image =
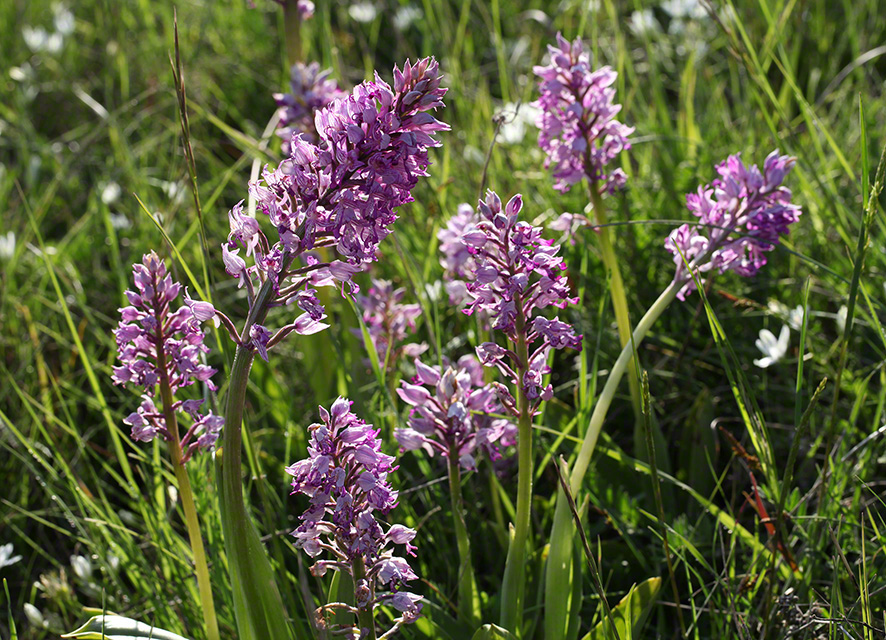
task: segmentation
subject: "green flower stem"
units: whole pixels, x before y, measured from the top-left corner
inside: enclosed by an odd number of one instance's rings
[[[545,590],[545,639],[554,640],[565,638],[569,618],[571,585],[570,576],[572,564],[573,539],[576,530],[565,494],[561,487],[558,492],[546,571]],[[586,434],[570,475],[570,489],[573,495],[577,496],[587,470],[607,413],[619,384],[633,357],[634,348],[638,347],[651,327],[675,298],[682,284],[671,283],[647,311],[634,330],[632,339],[622,351],[611,370],[605,385],[595,405]]]
[[[242,427],[249,372],[254,359],[254,351],[245,345],[238,345],[229,379],[221,455],[217,456],[217,471],[221,493],[220,503],[224,538],[240,640],[286,639],[290,637],[282,600],[274,580],[270,561],[245,505],[241,477],[242,451]],[[259,291],[241,335],[248,336],[250,327],[264,321],[273,298],[272,282],[266,281]],[[282,271],[286,271],[293,258],[284,255]]]
[[[525,563],[527,544],[529,542],[533,468],[532,433],[532,417],[529,400],[522,388],[523,378],[528,366],[528,347],[525,336],[526,319],[522,306],[518,301],[517,307],[516,328],[517,341],[515,346],[518,363],[517,370],[517,385],[519,408],[518,433],[518,483],[514,531],[508,551],[502,588],[500,621],[502,626],[518,638],[522,637],[523,601],[526,568]]]
[[[290,67],[302,61],[301,20],[297,0],[288,0],[284,5],[285,40],[287,55],[287,60]]]
[[[359,638],[365,638],[365,640],[376,640],[376,632],[372,605],[370,603],[367,608],[359,607],[357,616],[361,634]],[[364,562],[361,556],[357,556],[352,563],[352,568],[355,592],[355,602],[362,600],[356,590],[360,588],[360,584],[366,577],[366,572]],[[361,632],[364,630],[368,631],[365,637]]]
[[[477,595],[475,578],[471,556],[470,541],[464,518],[464,507],[461,489],[458,453],[454,446],[450,446],[448,460],[448,471],[452,514],[455,527],[458,551],[460,560],[458,578],[458,615],[459,619],[470,624],[473,629],[479,625],[479,599]]]
[[[602,258],[610,279],[610,294],[614,310],[621,347],[626,348],[630,344],[631,336],[631,326],[625,289],[618,262],[612,245],[608,226],[600,226],[596,231]],[[607,225],[606,208],[596,183],[588,180],[590,198],[593,206],[596,225]],[[639,422],[642,418],[642,401],[637,377],[632,373],[628,377],[630,391],[635,419]]]
[[[178,482],[179,495],[181,499],[194,560],[202,611],[208,640],[219,640],[220,636],[213,599],[207,560],[201,535],[197,512],[187,471],[183,463],[174,464],[175,472]]]
[[[200,530],[199,522],[188,473],[182,460],[181,439],[179,433],[175,411],[173,406],[174,400],[166,364],[166,354],[162,346],[163,341],[162,327],[157,327],[157,367],[160,374],[159,385],[164,417],[170,438],[168,449],[178,484],[178,492],[181,499],[186,525],[195,566],[199,594],[207,640],[216,640],[220,638],[213,598],[207,560]]]

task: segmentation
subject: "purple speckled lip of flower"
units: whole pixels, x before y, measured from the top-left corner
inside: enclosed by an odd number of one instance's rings
[[[312,333],[328,326],[320,323],[326,312],[309,291],[321,286],[347,285],[356,292],[352,277],[376,259],[379,243],[391,232],[396,207],[412,201],[412,191],[429,166],[428,149],[440,145],[433,135],[450,127],[429,113],[442,106],[446,89],[442,87],[438,63],[429,57],[412,64],[407,61],[402,70],[395,66],[393,89],[379,77],[356,86],[351,93],[332,101],[315,114],[316,144],[302,134],[293,135],[289,157],[274,169],[265,166],[261,179],[249,184],[259,211],[276,231],[278,238],[272,245],[256,218],[249,215],[240,202],[229,214],[231,232],[223,248],[225,270],[246,288],[250,306],[255,302],[256,288],[268,282],[275,296],[273,303],[281,306],[296,300],[305,313],[269,339],[272,347],[285,332]],[[313,250],[332,246],[339,259],[324,263]]]
[[[133,439],[147,443],[158,435],[167,441],[171,437],[162,406],[159,410],[155,404],[160,386],[168,385],[173,395],[183,388],[203,381],[210,389],[216,390],[210,379],[216,371],[201,362],[201,354],[208,352],[200,322],[216,318],[212,304],[191,299],[186,292],[183,305],[175,307],[182,288],[167,272],[164,262],[154,252],[144,255],[142,263],[133,265],[134,289],[125,292],[131,305],[120,309],[121,320],[115,332],[120,365],[113,368],[113,383],[137,386],[143,391],[143,403],[123,421],[130,426]],[[223,417],[198,411],[202,400],[176,401],[171,408],[189,417],[191,426],[179,444],[185,461],[199,448],[207,451],[214,446],[223,425]]]
[[[791,203],[792,192],[781,184],[795,164],[795,158],[780,155],[776,149],[766,157],[762,172],[756,165],[746,166],[738,154],[730,156],[715,168],[720,177],[693,193],[687,194],[687,206],[692,214],[700,219],[697,225],[685,224],[674,230],[665,241],[665,248],[673,254],[676,267],[674,281],[684,285],[678,293],[678,298],[683,300],[697,288],[690,272],[685,266],[684,257],[694,272],[701,273],[716,269],[721,273],[731,271],[746,277],[754,276],[766,262],[765,253],[772,250],[790,230],[790,225],[796,222],[801,214],[801,208]]]
[[[526,369],[520,384],[530,399],[549,399],[552,393],[550,385],[541,387],[542,376],[548,372],[547,355],[550,349],[571,348],[581,350],[581,338],[572,327],[556,318],[549,320],[536,314],[550,306],[562,308],[579,301],[570,295],[569,283],[563,273],[566,267],[559,253],[560,246],[542,238],[543,229],[517,219],[522,207],[522,197],[516,194],[504,207],[496,192],[488,191],[485,201],[479,202],[478,211],[480,221],[464,230],[462,240],[474,258],[474,268],[467,289],[472,301],[464,311],[469,314],[481,310],[489,314],[494,328],[499,330],[516,343],[520,333],[529,345],[540,341],[527,363],[518,363],[516,355],[492,343],[485,343],[476,350],[483,365],[497,367],[514,382],[518,382],[515,369]],[[516,368],[507,365],[509,359]],[[522,316],[522,327],[518,325]]]
[[[314,122],[316,113],[330,104],[334,100],[346,97],[347,93],[341,90],[335,80],[330,78],[331,70],[321,70],[317,61],[307,64],[297,63],[291,67],[290,93],[273,95],[278,107],[280,124],[276,132],[282,140],[282,150],[285,157],[291,154],[291,140],[294,135],[300,133],[310,142],[317,143],[318,137]]]
[[[506,419],[492,416],[505,411],[493,389],[484,383],[481,363],[472,356],[466,355],[444,370],[415,360],[417,373],[411,384],[403,381],[397,392],[401,399],[412,407],[407,427],[395,430],[395,437],[403,450],[423,449],[432,457],[436,452],[447,458],[451,451],[456,453],[460,466],[466,470],[476,470],[476,454],[478,449],[485,451],[493,461],[501,457],[498,445],[508,446],[514,444],[516,436],[516,425]]]
[[[309,508],[300,516],[301,524],[292,532],[298,546],[314,559],[326,551],[327,557],[316,562],[310,571],[321,576],[328,570],[343,570],[353,575],[355,563],[363,562],[367,582],[356,587],[358,608],[370,609],[380,604],[389,604],[403,614],[398,623],[415,621],[422,609],[421,597],[405,590],[407,582],[418,578],[406,560],[393,554],[390,545],[401,545],[407,555],[414,555],[415,548],[411,543],[416,534],[414,530],[398,524],[387,527],[377,520],[377,514],[385,515],[396,506],[398,494],[388,482],[388,474],[394,470],[394,458],[383,453],[377,430],[351,412],[351,402],[340,396],[329,409],[319,408],[321,422],[309,426],[308,457],[286,468],[292,477],[292,494],[303,494],[309,498]]]
[[[416,330],[416,320],[423,313],[419,304],[402,304],[406,292],[405,288],[395,288],[389,280],[373,279],[367,295],[357,295],[357,302],[362,311],[362,317],[377,352],[379,363],[383,366],[387,362],[389,368],[394,368],[402,356],[415,358],[428,349],[426,344],[411,343],[403,345],[399,344]]]
[[[540,130],[539,145],[546,152],[545,168],[553,168],[556,189],[564,192],[585,177],[599,184],[602,191],[611,193],[623,187],[627,178],[622,170],[606,168],[621,151],[631,147],[627,137],[635,130],[614,119],[621,109],[621,105],[614,104],[616,72],[607,66],[592,71],[589,52],[585,51],[580,39],[569,42],[558,33],[556,46],[548,45],[550,65],[534,67],[534,72],[539,78],[540,98],[533,104],[541,110],[536,123]]]

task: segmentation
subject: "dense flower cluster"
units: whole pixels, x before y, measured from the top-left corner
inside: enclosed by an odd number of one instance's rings
[[[397,391],[401,399],[412,407],[407,428],[396,429],[395,436],[403,450],[423,449],[432,457],[436,451],[446,458],[454,451],[461,467],[467,470],[476,470],[476,453],[478,449],[485,451],[494,461],[500,457],[497,444],[514,445],[517,427],[507,419],[490,416],[505,412],[492,387],[485,384],[481,365],[472,355],[461,357],[454,366],[450,365],[444,371],[415,360],[417,374],[411,384],[401,380],[401,386]]]
[[[293,136],[290,156],[275,169],[265,168],[262,179],[250,184],[250,192],[257,201],[257,210],[267,217],[279,236],[272,245],[256,218],[249,215],[240,202],[229,214],[231,232],[222,250],[226,271],[248,289],[250,306],[255,302],[256,285],[269,283],[275,305],[295,303],[304,313],[273,336],[266,332],[234,339],[250,341],[260,354],[288,332],[312,333],[328,326],[320,322],[326,314],[316,295],[315,287],[348,284],[355,290],[351,277],[376,258],[377,249],[396,219],[395,208],[412,200],[411,192],[429,165],[428,149],[440,144],[432,135],[450,128],[427,113],[443,105],[438,65],[432,57],[411,64],[407,61],[402,71],[395,66],[393,89],[379,78],[360,84],[347,97],[335,100],[316,114],[317,144],[311,143],[302,133]],[[340,259],[324,263],[312,250],[324,247],[335,247]]]
[[[158,435],[165,440],[172,439],[162,407],[158,408],[155,403],[163,386],[168,387],[173,397],[180,389],[201,381],[214,390],[211,377],[217,371],[201,362],[201,355],[210,350],[203,344],[204,336],[199,323],[215,316],[210,303],[193,301],[185,293],[185,304],[174,308],[182,288],[167,272],[164,262],[153,252],[143,256],[143,263],[133,265],[135,289],[124,292],[131,305],[120,309],[121,319],[115,334],[120,365],[113,368],[113,381],[117,384],[131,384],[143,390],[143,403],[123,421],[130,426],[133,439],[147,443]],[[217,440],[223,424],[223,417],[199,411],[203,400],[177,400],[173,399],[173,405],[169,409],[187,415],[193,424],[179,443],[185,459],[189,459],[196,449],[210,450]]]
[[[690,271],[685,268],[684,257],[693,271],[701,273],[716,269],[721,273],[731,271],[746,277],[754,276],[766,262],[765,253],[772,250],[789,231],[791,225],[799,219],[801,208],[791,203],[792,192],[781,184],[795,164],[795,159],[789,156],[781,156],[776,149],[765,160],[762,172],[756,165],[746,166],[736,154],[715,167],[719,176],[714,182],[687,195],[687,206],[692,214],[699,218],[699,225],[684,224],[671,233],[665,243],[666,249],[673,254],[676,267],[675,282],[684,284],[677,296],[682,300],[696,288]]]
[[[481,362],[487,366],[496,366],[522,388],[530,399],[551,398],[551,386],[542,387],[542,376],[548,372],[547,357],[550,349],[581,348],[581,336],[576,334],[572,326],[557,319],[549,320],[536,312],[551,306],[560,308],[577,303],[578,299],[570,296],[569,284],[563,273],[566,267],[558,255],[560,247],[542,238],[542,228],[517,219],[522,206],[522,197],[516,194],[502,209],[502,202],[496,192],[488,191],[485,201],[479,202],[478,211],[481,220],[464,231],[462,240],[474,258],[475,265],[467,288],[472,300],[464,312],[469,314],[482,309],[490,315],[493,328],[500,330],[516,344],[521,338],[529,345],[541,340],[526,362],[520,362],[515,354],[491,342],[484,343],[476,350]],[[505,363],[508,358],[522,374],[522,379]]]
[[[328,410],[319,407],[321,422],[310,426],[309,457],[285,469],[292,477],[292,493],[300,493],[310,497],[310,506],[300,517],[301,523],[292,534],[296,539],[296,545],[313,558],[326,551],[327,558],[316,562],[311,569],[313,575],[322,576],[330,569],[349,573],[354,580],[356,610],[341,603],[331,603],[320,610],[338,607],[354,611],[372,611],[377,605],[388,604],[403,614],[395,624],[415,621],[421,610],[421,597],[405,590],[407,582],[418,578],[405,559],[394,555],[389,545],[403,545],[406,554],[413,556],[415,531],[401,525],[385,526],[377,518],[377,514],[387,514],[397,503],[398,492],[392,489],[387,478],[395,458],[382,453],[378,431],[351,412],[351,402],[339,397]]]
[[[546,154],[545,168],[553,167],[556,189],[564,192],[585,177],[600,184],[601,191],[612,192],[624,186],[627,177],[621,169],[606,168],[622,150],[630,148],[628,136],[635,130],[614,119],[621,109],[621,105],[614,104],[615,91],[611,86],[617,78],[617,73],[607,66],[594,71],[591,67],[589,53],[585,51],[580,38],[571,43],[557,33],[557,46],[549,45],[550,61],[549,66],[536,66],[533,71],[540,78],[539,87],[541,95],[534,105],[541,109],[536,121],[540,130],[539,144]]]
[[[293,65],[291,69],[291,92],[285,94],[277,93],[273,96],[278,106],[279,126],[276,132],[282,139],[282,151],[285,156],[289,156],[291,152],[290,142],[294,134],[301,133],[308,141],[315,143],[318,139],[315,123],[315,116],[318,111],[327,106],[334,100],[343,98],[348,94],[341,90],[335,80],[329,78],[330,70],[321,70],[317,61],[306,65],[300,62]]]
[[[387,363],[389,368],[393,368],[401,357],[416,357],[427,349],[427,345],[413,343],[399,344],[414,332],[416,327],[415,320],[423,313],[419,304],[402,304],[406,292],[405,288],[395,288],[389,280],[373,279],[367,296],[359,295],[357,301],[362,310],[362,316],[377,353],[379,363],[383,366]]]
[[[442,254],[440,263],[444,270],[445,285],[451,304],[460,305],[470,300],[465,281],[474,268],[474,259],[467,246],[462,240],[462,236],[467,229],[480,220],[473,207],[465,202],[458,206],[457,212],[447,223],[447,227],[438,231],[439,248]]]

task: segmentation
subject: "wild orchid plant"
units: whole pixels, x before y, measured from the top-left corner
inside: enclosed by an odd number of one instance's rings
[[[790,226],[799,220],[801,208],[791,202],[792,194],[782,183],[795,164],[795,158],[780,155],[776,149],[766,157],[762,170],[755,165],[746,166],[738,155],[732,155],[715,168],[720,177],[686,197],[688,210],[699,219],[697,224],[685,224],[674,230],[665,241],[665,248],[674,255],[675,271],[673,280],[639,322],[633,333],[631,343],[622,350],[595,405],[585,437],[571,471],[569,482],[571,493],[576,494],[580,489],[607,412],[619,383],[627,369],[633,354],[652,325],[675,299],[683,300],[696,289],[696,282],[703,282],[702,274],[714,271],[721,273],[733,272],[745,277],[753,277],[766,263],[766,253],[772,251],[790,231]],[[568,589],[562,586],[569,584],[569,567],[575,529],[562,489],[558,494],[546,573],[545,638],[564,638],[566,633],[570,604]]]
[[[355,290],[351,277],[376,259],[378,245],[388,234],[396,219],[395,208],[412,200],[411,192],[429,165],[428,148],[440,145],[433,135],[450,128],[428,113],[444,105],[438,65],[432,57],[394,69],[393,89],[379,77],[357,86],[347,98],[337,100],[317,113],[315,121],[320,141],[314,145],[301,134],[293,135],[290,157],[274,170],[265,169],[262,181],[249,186],[259,208],[277,231],[278,239],[271,247],[257,220],[238,207],[230,214],[231,234],[223,249],[227,271],[246,288],[249,310],[244,328],[231,336],[238,343],[229,383],[222,474],[224,497],[222,514],[228,555],[244,559],[230,563],[231,577],[236,588],[266,589],[262,602],[280,600],[257,572],[270,573],[264,553],[260,562],[249,561],[244,554],[248,547],[261,548],[257,535],[245,509],[240,480],[240,434],[249,368],[256,353],[262,354],[291,332],[309,334],[321,329],[325,311],[316,296],[315,287],[334,285]],[[283,637],[279,617],[243,605],[237,613],[241,637],[274,637]],[[301,315],[272,334],[263,326],[270,308],[294,304],[302,310]],[[333,248],[342,259],[322,262],[313,251],[323,247]],[[239,253],[242,249],[253,262],[249,267]]]
[[[170,457],[177,481],[196,570],[199,594],[207,638],[217,640],[219,633],[212,594],[207,559],[201,536],[198,516],[185,463],[198,452],[213,450],[225,420],[209,411],[201,412],[202,399],[182,399],[176,397],[180,391],[197,383],[203,383],[211,390],[216,390],[211,380],[216,371],[200,361],[207,351],[200,323],[215,315],[209,305],[191,300],[185,291],[184,303],[176,307],[182,286],[168,274],[164,262],[153,252],[144,256],[142,263],[133,265],[134,289],[124,292],[131,305],[120,309],[121,320],[115,334],[120,365],[113,368],[114,384],[127,385],[143,392],[142,403],[124,421],[131,429],[131,437],[138,442],[149,442],[157,437],[167,442]],[[182,437],[178,419],[183,419],[190,425]]]
[[[509,546],[502,588],[501,607],[501,625],[514,633],[522,633],[523,594],[525,579],[525,558],[530,539],[530,519],[534,454],[532,447],[532,420],[541,402],[554,396],[552,386],[544,381],[544,375],[549,372],[548,358],[552,350],[566,348],[581,349],[581,336],[576,334],[571,326],[557,318],[548,320],[539,312],[553,306],[561,309],[578,302],[570,293],[562,258],[558,255],[560,247],[542,238],[543,230],[517,218],[524,204],[518,193],[504,207],[496,192],[490,191],[478,207],[479,221],[465,230],[461,238],[475,260],[467,290],[472,300],[464,311],[469,314],[483,310],[490,317],[493,330],[501,332],[509,341],[508,348],[491,341],[477,347],[478,358],[485,366],[497,368],[516,388],[516,399],[505,391],[502,404],[518,417],[518,482],[514,530]]]
[[[594,226],[602,260],[610,280],[610,293],[622,348],[630,343],[631,327],[626,294],[620,268],[612,246],[603,196],[614,194],[625,187],[628,177],[622,169],[611,167],[621,152],[631,148],[629,137],[635,130],[615,119],[623,107],[614,103],[617,74],[609,65],[593,70],[589,55],[580,38],[570,42],[557,33],[557,44],[548,46],[550,60],[548,65],[535,67],[540,95],[534,105],[539,108],[536,124],[539,128],[538,144],[546,154],[545,167],[553,171],[554,189],[566,193],[576,183],[586,180],[594,217]],[[635,415],[639,420],[641,404],[637,379],[632,376],[629,380]],[[575,220],[582,220],[582,216],[574,216]]]
[[[429,113],[444,105],[438,65],[432,57],[394,69],[393,88],[377,76],[345,93],[315,64],[300,64],[300,35],[289,37],[314,11],[310,1],[278,0],[286,13],[293,93],[277,96],[285,159],[248,186],[257,215],[241,202],[229,211],[230,234],[220,250],[224,269],[244,292],[247,308],[242,327],[208,302],[194,300],[174,281],[159,256],[150,252],[134,268],[135,285],[115,333],[121,365],[114,368],[113,382],[137,387],[144,395],[140,406],[124,420],[135,440],[146,442],[158,437],[168,442],[192,549],[207,638],[219,638],[205,554],[185,463],[224,440],[217,466],[223,530],[239,638],[249,640],[292,637],[269,561],[245,504],[241,479],[241,443],[248,375],[256,355],[267,361],[274,347],[290,334],[311,335],[329,327],[320,287],[358,294],[353,278],[378,259],[378,249],[429,166],[428,149],[440,145],[434,134],[450,128]],[[582,349],[582,336],[549,310],[579,303],[570,290],[559,245],[543,238],[543,229],[519,219],[524,202],[518,193],[505,204],[491,189],[475,210],[464,204],[438,235],[448,297],[468,315],[481,313],[491,332],[472,355],[434,367],[415,359],[415,378],[401,382],[396,394],[411,408],[407,424],[393,433],[403,451],[421,451],[446,458],[453,517],[459,554],[458,617],[473,628],[482,617],[461,490],[461,471],[475,471],[480,453],[496,460],[501,446],[518,445],[518,476],[515,512],[500,597],[501,624],[519,639],[524,633],[526,557],[532,543],[533,419],[554,393],[547,376],[555,349]],[[733,155],[717,167],[718,179],[687,196],[687,206],[698,222],[676,228],[664,242],[675,263],[674,279],[631,332],[624,289],[607,228],[603,199],[624,187],[628,176],[613,164],[634,130],[616,120],[615,72],[607,67],[594,71],[579,39],[571,43],[558,34],[548,65],[534,68],[540,79],[539,141],[560,192],[586,179],[623,348],[598,399],[568,479],[573,494],[579,492],[609,406],[637,346],[672,301],[690,296],[705,273],[731,271],[747,277],[755,275],[801,213],[783,182],[795,159],[772,152],[761,169]],[[325,602],[315,610],[315,628],[333,635],[383,640],[419,617],[423,599],[407,587],[418,576],[394,547],[414,556],[416,530],[382,521],[397,504],[398,494],[388,481],[396,459],[383,453],[378,431],[356,416],[349,401],[339,397],[310,428],[308,457],[288,467],[294,494],[306,495],[309,504],[293,534],[298,548],[317,560],[310,570],[317,577],[331,571],[348,576],[354,592],[345,600]],[[425,350],[418,345],[402,345],[422,309],[401,303],[405,290],[377,279],[359,300],[378,361],[390,366],[403,356],[415,358]],[[546,569],[544,638],[566,639],[578,603],[570,602],[574,525],[563,490],[558,493]],[[178,397],[184,388],[200,383],[214,393],[201,323],[211,320],[223,328],[237,347],[228,382],[224,418],[202,410],[203,399]],[[376,610],[384,605],[398,612],[379,636]],[[481,366],[495,369],[512,387],[485,380]],[[286,318],[273,329],[267,319],[274,308]],[[341,613],[354,615],[354,622],[342,622]]]
[[[476,628],[480,615],[480,601],[475,579],[461,488],[461,470],[476,471],[478,453],[484,453],[494,460],[500,458],[499,445],[507,446],[514,443],[516,428],[512,422],[500,416],[505,410],[492,386],[485,383],[481,365],[473,355],[465,355],[453,364],[447,364],[444,369],[415,360],[416,375],[411,384],[403,380],[397,391],[401,399],[411,407],[408,426],[395,430],[395,437],[403,451],[424,450],[430,457],[439,454],[447,460],[451,506],[460,561],[458,575],[458,618]]]

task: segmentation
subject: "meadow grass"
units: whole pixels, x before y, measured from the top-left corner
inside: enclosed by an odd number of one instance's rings
[[[585,483],[588,497],[583,524],[608,602],[613,605],[637,582],[664,577],[643,638],[877,638],[886,625],[886,528],[883,486],[886,334],[880,325],[886,303],[883,200],[867,202],[886,132],[886,13],[878,0],[714,0],[711,14],[685,22],[646,2],[377,1],[366,23],[348,2],[321,2],[305,29],[304,51],[348,87],[407,58],[436,55],[450,89],[441,118],[452,125],[412,203],[404,207],[372,275],[396,280],[424,310],[417,332],[435,358],[468,353],[478,326],[451,307],[432,285],[440,279],[436,233],[461,202],[474,203],[487,186],[505,197],[521,192],[527,219],[546,222],[587,206],[584,189],[554,192],[530,123],[521,138],[514,125],[538,91],[532,73],[557,31],[588,41],[598,63],[615,67],[622,120],[636,128],[631,151],[621,155],[629,189],[609,201],[610,233],[623,276],[633,323],[672,279],[673,263],[662,242],[669,230],[689,217],[683,195],[713,178],[713,165],[732,152],[759,163],[774,147],[799,159],[788,183],[805,213],[756,278],[711,277],[704,295],[670,306],[638,350],[638,365],[648,377],[649,421],[636,422],[626,384],[612,407]],[[282,12],[269,0],[190,1],[175,5],[201,216],[195,207],[173,76],[173,5],[149,0],[85,0],[68,4],[76,23],[58,52],[31,50],[22,35],[25,27],[53,28],[54,2],[10,0],[0,3],[0,235],[14,234],[15,248],[0,255],[0,544],[12,542],[22,561],[0,569],[10,596],[0,607],[0,635],[29,639],[54,637],[104,608],[200,639],[202,617],[171,470],[161,445],[136,445],[121,420],[137,405],[137,395],[111,385],[110,368],[116,358],[113,334],[133,263],[152,248],[169,258],[175,275],[232,315],[245,314],[245,303],[216,250],[228,233],[227,210],[242,198],[254,163],[276,162],[280,144],[266,133],[275,108],[271,94],[288,86]],[[282,469],[305,454],[306,426],[341,393],[388,438],[406,414],[382,373],[369,367],[353,306],[334,295],[330,297],[331,329],[308,340],[285,342],[269,365],[257,362],[250,379],[244,461],[246,492],[272,558],[288,613],[301,621],[326,586],[307,572],[307,560],[288,538],[300,512]],[[543,539],[550,530],[559,456],[573,458],[603,383],[620,350],[604,269],[591,230],[581,230],[563,245],[572,280],[583,300],[570,317],[586,340],[581,356],[557,355],[552,380],[557,394],[536,421],[535,555],[528,559],[529,593],[541,593]],[[458,578],[445,468],[435,460],[406,454],[395,477],[402,496],[398,520],[419,529],[417,569],[429,618],[403,630],[404,638],[461,637],[451,624]],[[462,481],[481,605],[494,621],[517,477],[482,466]],[[236,637],[212,461],[206,455],[189,462],[223,637]],[[766,370],[754,366],[758,331],[787,323],[772,302],[807,310],[786,357]],[[594,580],[586,574],[581,635],[605,618]],[[224,381],[234,350],[220,340],[211,360]],[[541,599],[526,604],[528,618],[540,615]]]

